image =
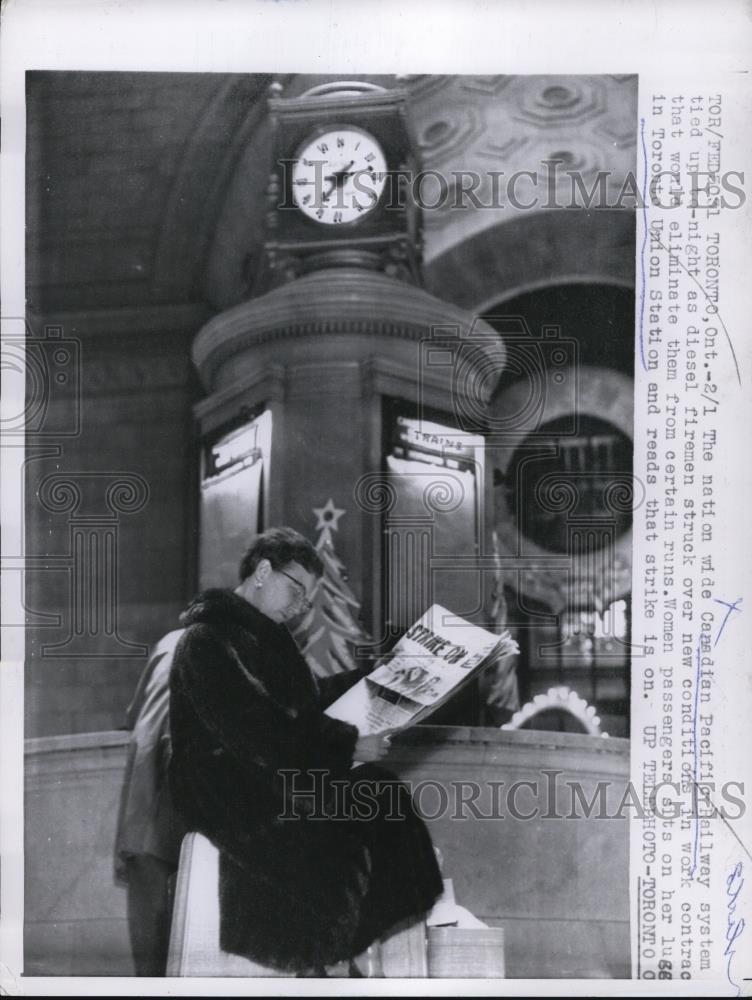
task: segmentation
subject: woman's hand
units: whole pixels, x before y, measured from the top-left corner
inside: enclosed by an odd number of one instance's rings
[[[364,763],[378,760],[386,756],[390,749],[391,741],[391,736],[394,730],[379,733],[360,736],[355,746],[354,755],[354,759]]]

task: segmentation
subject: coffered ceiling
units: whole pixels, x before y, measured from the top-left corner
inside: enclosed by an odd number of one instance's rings
[[[265,102],[272,76],[254,75],[77,72],[29,72],[27,79],[27,296],[31,313],[90,312],[198,303],[215,312],[241,301],[247,294],[262,237],[270,148]],[[372,82],[408,88],[410,120],[424,165],[450,175],[459,170],[515,172],[554,154],[586,177],[609,170],[611,187],[618,186],[635,162],[636,77],[370,76]],[[425,213],[427,265],[454,246],[484,230],[513,221],[508,210],[473,209]],[[277,76],[285,95],[298,94],[329,77]]]

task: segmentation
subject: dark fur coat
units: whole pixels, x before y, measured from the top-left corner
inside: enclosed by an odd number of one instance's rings
[[[180,619],[187,629],[177,649],[170,679],[171,785],[174,800],[189,828],[207,836],[220,850],[220,941],[223,949],[286,972],[308,971],[355,956],[399,921],[427,911],[443,888],[428,832],[414,812],[406,789],[384,770],[372,764],[351,770],[357,729],[323,715],[316,683],[290,634],[232,591],[212,590],[198,596]],[[353,815],[353,802],[346,797],[356,785],[361,788],[371,787],[370,803]],[[298,794],[316,788],[316,796]]]

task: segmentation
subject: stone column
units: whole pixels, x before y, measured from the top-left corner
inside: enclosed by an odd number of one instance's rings
[[[358,499],[358,485],[364,476],[381,473],[384,459],[382,397],[395,397],[440,412],[451,426],[475,435],[504,364],[504,348],[498,333],[480,320],[414,286],[366,268],[352,266],[318,270],[216,316],[201,329],[194,342],[193,357],[209,396],[197,409],[203,433],[210,433],[239,412],[241,406],[269,405],[273,419],[271,469],[265,521],[268,525],[287,523],[313,538],[313,508],[323,506],[330,497],[348,513],[340,521],[336,544],[372,629],[382,616],[382,548],[383,512],[371,503],[365,509]],[[491,545],[479,547],[490,554]]]

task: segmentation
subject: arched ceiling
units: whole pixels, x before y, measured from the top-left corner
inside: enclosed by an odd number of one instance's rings
[[[27,296],[32,313],[111,311],[196,303],[215,313],[244,299],[263,235],[266,185],[270,162],[266,101],[270,75],[59,72],[29,72],[27,84]],[[635,162],[636,77],[368,76],[371,82],[408,88],[409,114],[424,166],[450,175],[459,170],[515,172],[561,152],[589,179],[599,170],[610,171],[610,187],[616,189]],[[459,244],[514,220],[517,228],[523,220],[504,209],[425,212],[427,279],[435,262],[448,298],[452,292],[441,271]],[[277,78],[289,97],[332,77],[297,75]]]
[[[237,155],[249,144],[265,109],[267,78],[205,74],[34,72],[27,77],[27,266],[29,306],[36,311],[102,309],[200,300],[204,292],[204,264]]]

